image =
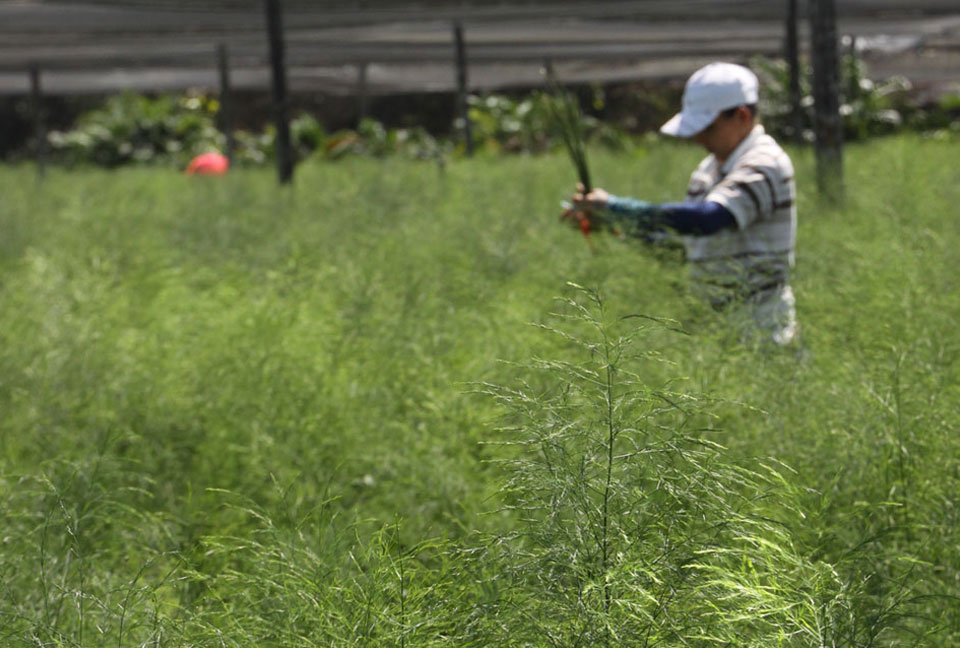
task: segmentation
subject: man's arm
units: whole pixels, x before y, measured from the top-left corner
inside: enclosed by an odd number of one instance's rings
[[[726,228],[737,228],[737,222],[731,212],[724,206],[715,202],[653,203],[636,199],[607,195],[605,202],[607,220],[611,225],[618,226],[628,234],[638,236],[657,230],[670,229],[680,234],[693,235],[709,235]]]

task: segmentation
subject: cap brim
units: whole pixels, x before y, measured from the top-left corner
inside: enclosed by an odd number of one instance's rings
[[[680,112],[660,127],[660,132],[667,135],[686,138],[695,135],[703,130],[712,123],[719,113],[700,113]]]

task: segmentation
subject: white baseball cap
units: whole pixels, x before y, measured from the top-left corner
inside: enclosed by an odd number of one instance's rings
[[[662,126],[660,130],[663,134],[681,137],[690,137],[698,133],[711,124],[722,111],[742,105],[756,104],[758,100],[758,79],[753,72],[742,66],[729,63],[718,62],[706,65],[692,74],[685,86],[682,102],[682,110]]]

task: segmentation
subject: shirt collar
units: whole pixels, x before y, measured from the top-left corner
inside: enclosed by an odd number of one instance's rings
[[[761,124],[756,124],[752,130],[740,143],[728,157],[724,163],[719,169],[720,175],[726,175],[733,167],[741,155],[747,150],[752,147],[756,140],[760,137],[765,134],[765,130]]]

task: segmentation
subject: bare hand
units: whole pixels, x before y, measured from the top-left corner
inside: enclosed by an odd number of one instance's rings
[[[572,202],[564,202],[564,210],[560,219],[580,230],[584,235],[588,235],[592,231],[600,231],[606,228],[605,218],[597,211],[606,205],[608,194],[602,189],[591,191],[585,197],[583,184],[577,184],[578,192],[572,196]]]
[[[576,207],[568,203],[564,203],[565,208],[561,215],[561,221],[568,223],[568,224],[586,234],[591,230],[591,220],[594,216],[590,211]]]
[[[588,193],[584,194],[584,185],[577,183],[577,191],[572,197],[572,202],[576,208],[586,211],[602,210],[606,208],[609,197],[609,193],[600,188],[595,188]]]

